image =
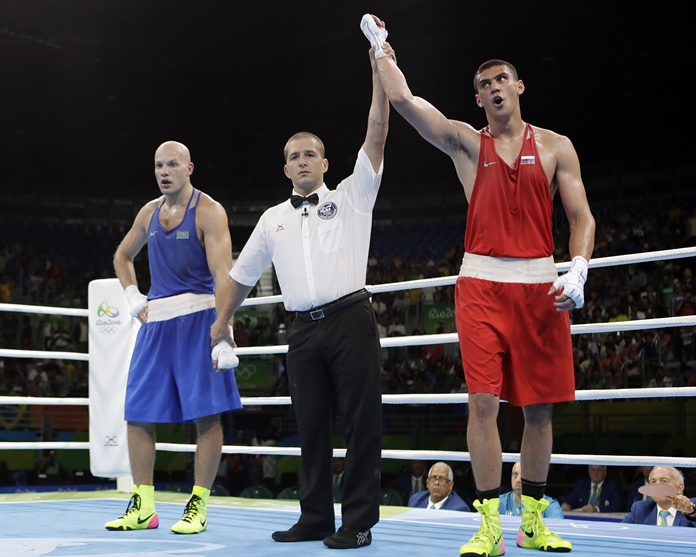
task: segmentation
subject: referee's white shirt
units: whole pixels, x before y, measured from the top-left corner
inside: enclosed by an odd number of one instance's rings
[[[306,203],[295,209],[288,199],[264,212],[230,272],[230,276],[239,283],[249,286],[255,285],[266,268],[272,263],[282,292],[284,304],[287,311],[304,311],[333,301],[345,295],[365,287],[373,209],[381,182],[383,163],[376,174],[368,157],[361,147],[352,175],[342,181],[335,190],[330,190],[324,183],[317,191],[319,199],[317,206]]]

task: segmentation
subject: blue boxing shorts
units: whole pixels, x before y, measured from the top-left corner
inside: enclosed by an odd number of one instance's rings
[[[148,322],[143,324],[138,332],[130,364],[126,393],[125,420],[131,422],[162,423],[183,423],[203,417],[232,411],[243,408],[233,370],[216,372],[212,362],[209,330],[216,317],[213,296],[185,294],[179,296],[149,301]]]

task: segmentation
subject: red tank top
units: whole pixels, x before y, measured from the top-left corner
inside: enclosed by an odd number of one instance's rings
[[[548,181],[539,156],[532,127],[527,123],[522,148],[512,168],[496,152],[494,140],[488,133],[488,127],[481,130],[480,154],[477,172],[467,214],[464,248],[466,252],[482,255],[501,257],[530,258],[547,257],[553,255],[553,242],[552,219],[553,206]]]

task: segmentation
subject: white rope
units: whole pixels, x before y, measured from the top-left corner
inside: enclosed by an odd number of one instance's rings
[[[614,322],[581,324],[571,325],[571,334],[575,335],[580,334],[615,332],[623,331],[646,330],[663,328],[696,326],[696,315],[673,317],[631,320]],[[440,334],[408,335],[404,336],[380,338],[380,344],[382,348],[459,343],[457,333]],[[234,350],[238,356],[265,354],[278,354],[287,353],[288,345],[273,345],[275,346],[239,347]]]
[[[696,256],[696,247],[688,247],[616,256],[612,256],[590,259],[589,268],[595,268],[635,264],[663,260],[679,259]],[[371,292],[376,293],[412,289],[452,285],[456,283],[458,276],[450,276],[389,283],[378,285],[369,285],[365,287]],[[35,313],[65,315],[88,316],[88,309],[54,308],[43,306],[12,304],[0,304],[0,311],[24,313]],[[245,299],[241,306],[253,306],[283,302],[282,295],[274,295]],[[557,272],[566,272],[572,263],[571,261],[556,263]]]
[[[614,322],[581,324],[571,325],[571,335],[584,334],[656,329],[660,328],[683,327],[696,326],[696,315],[674,317],[631,320]],[[415,335],[380,338],[381,348],[459,343],[457,333]],[[54,351],[20,350],[12,349],[0,349],[0,357],[35,359],[59,359],[89,361],[89,355],[85,353]],[[238,356],[254,355],[283,354],[288,352],[288,344],[281,345],[246,347],[239,347],[234,350]]]
[[[598,258],[593,258],[589,263],[589,268],[595,268],[633,264],[663,260],[684,258],[696,256],[696,247],[690,247],[633,254]],[[386,283],[378,285],[368,285],[366,290],[375,293],[454,285],[458,276],[453,276],[439,277],[398,282]],[[241,306],[253,306],[274,303],[279,303],[283,301],[282,295],[275,295],[253,298],[247,298]],[[559,273],[567,271],[573,262],[566,262],[556,263],[556,267]]]
[[[670,465],[678,467],[696,467],[696,458],[681,457],[596,455],[586,454],[580,455],[552,454],[551,463],[560,464],[601,464],[626,466],[637,465]],[[428,461],[450,460],[463,461],[470,461],[470,453],[461,451],[416,450],[409,449],[383,449],[381,458],[388,459],[407,460],[418,459]],[[300,449],[296,447],[283,447],[271,446],[227,445],[222,449],[225,454],[271,455],[300,456]],[[156,443],[157,449],[170,452],[177,452],[184,446],[187,452],[195,452],[197,446],[193,444]],[[520,453],[503,453],[503,462],[516,462],[520,457]],[[333,449],[333,455],[337,457],[345,457],[347,449]]]
[[[44,314],[59,315],[89,317],[88,309],[54,307],[4,303],[0,305],[0,311],[23,313]]]
[[[47,359],[70,360],[89,361],[89,354],[85,353],[62,351],[47,351],[29,350],[7,349],[0,349],[0,357],[35,359]]]
[[[666,465],[684,468],[696,468],[696,458],[682,457],[605,455],[587,454],[551,454],[551,464],[589,464],[619,466],[647,466]],[[381,451],[383,459],[407,460],[417,459],[427,461],[471,461],[470,452],[456,451],[385,449]],[[225,445],[221,451],[225,454],[235,454],[289,456],[300,457],[300,447],[281,447],[250,445]],[[89,450],[89,442],[0,442],[0,450],[47,450],[76,449]],[[156,450],[166,452],[181,452],[196,453],[196,444],[156,443]],[[502,461],[511,463],[519,460],[520,453],[502,453]],[[333,449],[333,455],[337,457],[345,457],[347,449]]]
[[[614,322],[581,324],[571,325],[571,335],[581,334],[644,330],[663,328],[696,326],[696,315],[675,317],[631,320]],[[408,335],[402,336],[380,338],[380,344],[382,348],[386,348],[458,343],[458,337],[457,333]],[[234,350],[238,356],[268,354],[282,354],[287,353],[288,345],[281,345],[250,347],[239,347]]]
[[[39,406],[43,405],[48,406],[60,406],[64,405],[77,406],[89,406],[89,398],[50,397],[16,396],[0,396],[0,405],[35,405]]]
[[[575,392],[575,401],[606,400],[663,398],[680,398],[696,396],[696,387],[659,387],[655,388],[611,389],[579,390]],[[425,394],[382,394],[382,404],[467,404],[470,396],[466,393],[427,393]],[[63,405],[76,406],[80,405],[89,406],[89,398],[68,398],[46,397],[16,396],[0,396],[0,405],[31,405],[58,406]],[[242,404],[246,407],[251,406],[286,406],[291,404],[290,396],[277,396],[275,397],[241,397]]]

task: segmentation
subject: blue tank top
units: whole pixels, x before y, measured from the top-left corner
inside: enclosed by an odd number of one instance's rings
[[[151,284],[148,296],[150,300],[186,293],[209,294],[214,293],[214,280],[210,272],[206,258],[205,251],[198,238],[196,227],[196,208],[201,191],[194,189],[180,225],[168,231],[163,228],[159,221],[160,203],[153,213],[148,229],[148,254]]]

